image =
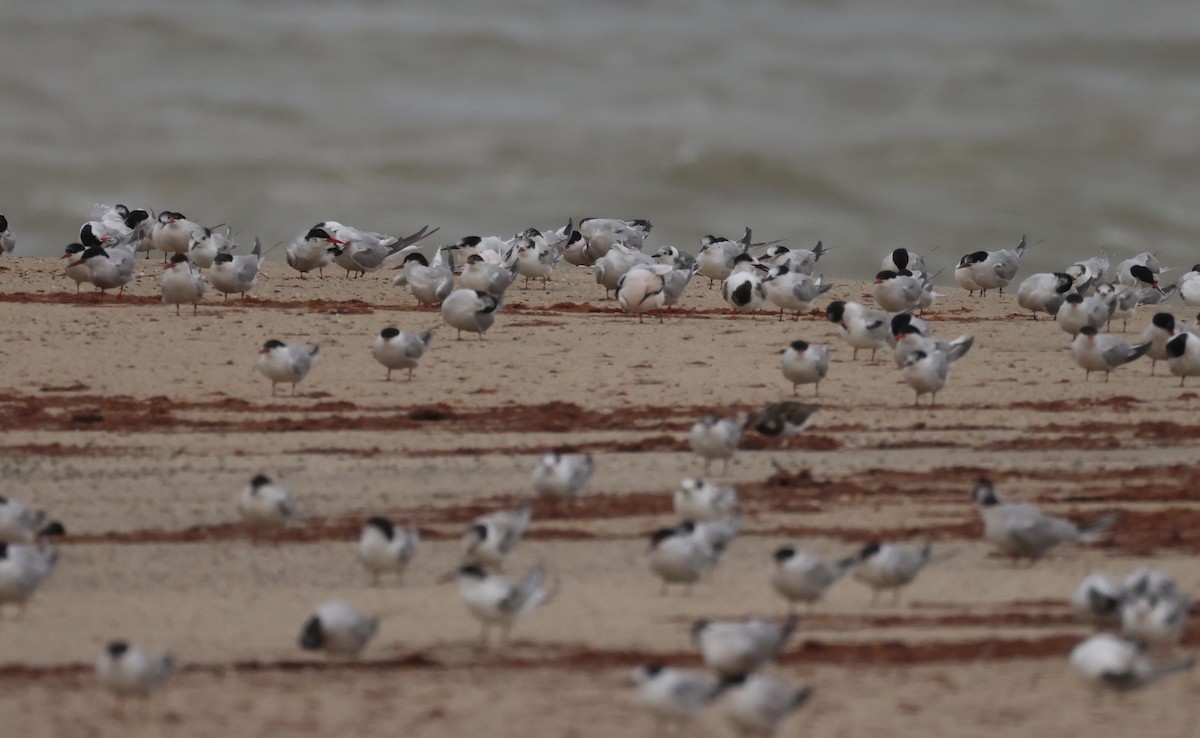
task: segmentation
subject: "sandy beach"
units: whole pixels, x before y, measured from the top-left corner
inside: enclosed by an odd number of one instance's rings
[[[1066,351],[1070,338],[1051,320],[1031,321],[1010,295],[973,297],[952,286],[925,318],[941,338],[972,334],[976,342],[932,407],[916,407],[888,351],[855,360],[822,312],[829,299],[869,300],[869,284],[842,280],[798,322],[768,314],[734,317],[701,278],[662,322],[622,315],[585,270],[558,270],[547,291],[514,285],[484,341],[441,327],[412,381],[387,381],[369,346],[385,325],[415,332],[441,323],[383,271],[358,279],[300,279],[284,265],[270,262],[253,297],[224,302],[210,293],[196,315],[160,304],[160,261],[149,260],[122,300],[75,290],[56,259],[20,258],[0,264],[3,493],[47,510],[67,526],[57,570],[20,619],[0,620],[0,721],[11,736],[329,736],[377,734],[601,737],[652,734],[655,723],[632,702],[628,670],[646,662],[700,665],[688,632],[694,619],[759,614],[782,619],[788,608],[766,583],[773,549],[790,541],[828,557],[846,557],[869,540],[931,542],[942,557],[892,604],[847,578],[804,618],[792,645],[769,673],[816,690],[809,705],[783,725],[781,736],[863,736],[1193,735],[1200,676],[1188,673],[1134,694],[1097,696],[1066,666],[1067,653],[1090,629],[1073,622],[1065,601],[1085,574],[1155,566],[1175,576],[1185,591],[1200,592],[1199,380],[1186,385],[1146,359],[1088,383]],[[797,338],[830,345],[834,362],[817,398],[804,386],[798,397],[822,405],[812,427],[789,445],[748,432],[723,481],[737,486],[746,520],[711,583],[663,598],[643,556],[650,531],[673,522],[671,494],[683,476],[701,476],[704,464],[688,450],[687,431],[702,414],[744,411],[793,395],[778,369],[781,349]],[[533,527],[507,567],[517,573],[544,561],[560,586],[555,600],[518,623],[509,645],[478,649],[478,627],[441,576],[458,564],[459,537],[473,516],[526,501],[534,502]],[[1116,528],[1098,544],[1061,548],[1033,566],[1016,567],[991,553],[969,492],[986,475],[1003,495],[1080,521],[1119,511]],[[105,642],[120,637],[176,655],[181,669],[155,698],[119,711],[91,675]],[[313,606],[336,597],[388,616],[360,661],[332,661],[300,651],[295,637]],[[354,558],[361,522],[376,513],[420,526],[422,546],[403,582],[374,587]],[[597,472],[576,504],[533,498],[529,476],[538,455],[553,448],[593,453]],[[262,535],[237,522],[236,496],[257,472],[276,478],[296,495],[299,518],[285,530]],[[322,345],[320,361],[291,397],[284,386],[275,398],[255,366],[259,346],[269,338]],[[716,710],[696,724],[696,736],[733,735]],[[1136,341],[1155,310],[1142,307],[1125,338]],[[1189,311],[1174,301],[1165,308],[1190,322]],[[1194,622],[1184,650],[1200,644]]]

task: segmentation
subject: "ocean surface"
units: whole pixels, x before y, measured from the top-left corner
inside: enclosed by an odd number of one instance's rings
[[[660,0],[332,2],[304,1],[44,0],[5,3],[0,20],[0,205],[18,236],[18,254],[58,255],[97,201],[177,210],[204,224],[230,223],[243,243],[288,241],[327,218],[398,235],[436,224],[447,242],[469,234],[510,235],[529,226],[545,228],[586,216],[652,219],[651,246],[673,243],[693,252],[706,232],[736,236],[751,225],[757,238],[832,246],[826,273],[867,277],[885,251],[901,246],[932,254],[930,267],[950,267],[967,251],[1012,246],[1026,233],[1032,245],[1023,273],[1062,267],[1103,247],[1121,256],[1150,249],[1179,271],[1200,261],[1200,4],[1194,0],[916,0],[780,1]]]

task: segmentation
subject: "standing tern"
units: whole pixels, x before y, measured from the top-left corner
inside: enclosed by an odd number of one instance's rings
[[[244,300],[245,294],[258,285],[258,277],[261,260],[261,241],[255,238],[253,251],[246,255],[235,255],[231,253],[218,253],[214,258],[213,264],[208,274],[209,280],[217,291],[223,293],[223,299],[227,300],[229,294],[241,294]]]
[[[1191,270],[1180,276],[1176,284],[1176,289],[1179,293],[1184,304],[1190,307],[1195,307],[1200,306],[1200,264],[1195,264]]]
[[[1077,620],[1101,626],[1111,626],[1119,624],[1121,605],[1125,595],[1122,585],[1107,575],[1100,573],[1093,573],[1083,580],[1073,594],[1070,601],[1071,610]]]
[[[440,311],[443,322],[450,327],[456,329],[459,341],[463,331],[474,332],[483,340],[483,334],[494,324],[496,313],[500,306],[499,299],[488,293],[467,289],[456,289],[442,302]]]
[[[288,265],[300,273],[300,278],[305,279],[308,272],[318,270],[320,278],[324,278],[323,269],[331,263],[342,242],[336,239],[321,223],[287,246],[286,259]]]
[[[211,268],[216,258],[220,254],[232,253],[236,246],[232,240],[232,229],[227,226],[224,234],[213,228],[200,228],[192,234],[187,253],[189,259],[197,268],[206,269]]]
[[[802,312],[807,312],[816,298],[832,289],[833,285],[825,282],[822,275],[814,279],[807,274],[792,270],[788,265],[781,265],[772,268],[769,274],[761,281],[765,299],[780,309],[779,320],[783,319],[784,310],[794,310],[794,320],[798,320]]]
[[[418,336],[401,331],[394,327],[386,327],[377,335],[372,347],[372,356],[387,369],[386,381],[390,381],[392,370],[397,369],[407,369],[407,380],[411,381],[413,371],[429,348],[433,337],[434,328],[430,328]]]
[[[818,556],[809,552],[801,551],[790,545],[779,547],[773,554],[769,570],[769,581],[775,591],[788,601],[789,612],[794,612],[796,602],[804,602],[810,608],[821,599],[829,588],[851,570],[858,562],[858,556],[853,556],[831,563],[826,562]]]
[[[195,315],[198,311],[198,304],[202,300],[205,290],[205,278],[200,272],[192,267],[186,255],[178,253],[172,255],[163,272],[161,283],[162,303],[175,306],[179,316],[181,304],[192,304]]]
[[[333,600],[320,604],[303,624],[297,641],[303,650],[324,651],[328,657],[357,658],[377,632],[380,620],[379,616],[370,616],[345,601]]]
[[[1090,378],[1090,373],[1098,371],[1104,372],[1106,383],[1110,374],[1118,368],[1139,358],[1153,346],[1149,341],[1132,346],[1115,335],[1098,332],[1097,328],[1085,324],[1072,342],[1070,350],[1073,359],[1080,367],[1085,369],[1085,382]]]
[[[686,594],[690,594],[692,586],[703,579],[717,565],[721,552],[715,549],[706,536],[698,535],[696,525],[690,521],[685,521],[677,526],[659,529],[652,533],[647,551],[649,568],[661,581],[660,596],[666,596],[669,585],[683,585]]]
[[[724,684],[707,672],[694,669],[679,669],[656,664],[637,666],[632,672],[630,681],[636,688],[636,700],[653,714],[662,733],[672,726],[681,730],[683,725],[693,719],[719,696],[725,688]]]
[[[108,643],[95,665],[95,673],[99,683],[119,698],[136,697],[148,697],[160,688],[173,672],[175,664],[173,656],[168,654],[154,658],[137,646],[122,640],[116,640]]]
[[[7,218],[2,214],[0,214],[0,255],[12,254],[16,246],[16,240]]]
[[[1146,647],[1129,639],[1106,633],[1101,633],[1092,636],[1078,644],[1072,651],[1068,661],[1082,676],[1097,687],[1121,691],[1131,691],[1147,686],[1165,676],[1192,668],[1197,660],[1193,656],[1166,663],[1157,663],[1146,651]]]
[[[595,470],[594,460],[591,454],[566,454],[556,451],[545,453],[540,459],[532,472],[532,485],[536,493],[542,496],[571,499],[579,497],[583,489]]]
[[[689,439],[692,451],[705,459],[704,474],[708,474],[712,459],[719,459],[723,461],[722,474],[727,473],[729,464],[737,448],[741,434],[741,427],[737,413],[729,419],[722,419],[709,413],[695,423],[690,430]]]
[[[930,407],[936,403],[936,396],[945,386],[957,357],[961,358],[971,346],[973,339],[967,336],[964,343],[955,342],[961,353],[952,349],[949,353],[937,347],[915,350],[908,354],[901,372],[903,380],[915,391],[914,405],[919,405],[921,396],[925,394],[931,394]]]
[[[1185,331],[1171,339],[1166,343],[1167,364],[1171,373],[1181,378],[1180,386],[1184,386],[1187,376],[1200,376],[1200,335]]]
[[[419,306],[440,306],[454,290],[453,264],[442,264],[440,258],[435,258],[435,262],[432,266],[424,255],[418,252],[407,254],[399,268],[403,273],[393,279],[393,284],[399,286],[401,279],[416,299]],[[439,257],[443,251],[439,248]]]
[[[1056,316],[1067,295],[1074,287],[1073,278],[1068,273],[1056,272],[1054,273],[1040,273],[1029,276],[1018,286],[1017,301],[1019,306],[1032,312],[1032,319],[1037,320],[1038,312]]]
[[[633,267],[618,279],[616,290],[616,298],[621,311],[637,314],[639,323],[643,322],[643,314],[663,307],[666,302],[666,276],[674,271],[670,266],[659,264],[648,265],[640,264]]]
[[[890,588],[893,592],[893,604],[898,604],[900,589],[912,583],[925,566],[931,561],[932,545],[928,542],[921,550],[906,544],[872,542],[864,547],[858,554],[858,562],[852,572],[853,578],[868,586],[872,591],[871,605],[876,605],[879,593]]]
[[[843,337],[854,350],[851,360],[856,360],[859,349],[871,349],[871,362],[875,359],[876,351],[889,345],[890,327],[890,317],[884,312],[867,308],[857,302],[835,300],[826,307],[826,317],[828,321],[839,326]]]
[[[717,281],[724,282],[733,273],[736,257],[748,253],[751,240],[751,229],[746,228],[743,239],[735,242],[721,236],[705,235],[701,241],[701,247],[696,258],[699,274],[709,279],[709,288]]]
[[[786,718],[805,704],[812,695],[813,689],[809,687],[797,689],[771,677],[756,674],[747,677],[742,676],[732,680],[721,701],[722,713],[726,720],[742,738],[772,738]]]
[[[479,254],[473,254],[467,257],[465,265],[458,280],[459,287],[490,294],[498,300],[502,298],[504,294],[511,284],[516,272],[498,264],[487,263]]]
[[[793,396],[797,395],[797,389],[800,384],[814,383],[814,396],[819,396],[819,385],[827,374],[829,366],[829,351],[826,346],[810,344],[802,340],[792,341],[782,354],[781,370],[785,379],[793,384]]]
[[[358,546],[358,561],[371,573],[373,585],[378,585],[380,576],[389,573],[394,573],[398,580],[402,579],[405,570],[415,557],[420,538],[420,533],[416,526],[412,525],[406,530],[395,527],[386,517],[374,516],[367,520],[361,533]]]
[[[529,504],[512,511],[500,511],[484,515],[475,519],[462,538],[463,564],[479,565],[499,569],[502,565],[505,558],[516,548],[529,526],[532,516],[532,508]]]
[[[14,604],[18,607],[19,617],[23,618],[26,603],[52,573],[58,558],[58,552],[46,544],[39,545],[13,544],[0,542],[0,619],[7,604]]]
[[[458,570],[459,594],[471,614],[482,623],[480,642],[486,647],[491,627],[498,626],[501,630],[501,643],[507,643],[511,629],[519,618],[551,600],[556,592],[544,585],[545,573],[542,565],[535,566],[519,582],[500,575],[488,574],[479,566],[467,565]]]
[[[295,513],[295,504],[291,493],[284,487],[275,483],[265,475],[257,474],[241,492],[238,507],[238,511],[243,520],[250,525],[265,527],[284,527]]]
[[[700,648],[704,664],[723,678],[742,677],[753,673],[772,660],[783,651],[799,623],[799,616],[792,614],[781,625],[762,618],[753,617],[737,621],[713,621],[705,619],[696,621],[692,629],[692,639]]]
[[[924,259],[916,253],[903,248],[897,248],[890,252],[882,259],[880,269],[886,271],[899,272],[905,270],[912,272],[926,272]]]
[[[984,539],[1005,556],[1010,557],[1015,565],[1020,559],[1027,559],[1032,563],[1059,546],[1076,542],[1089,543],[1095,541],[1115,524],[1117,517],[1115,513],[1102,516],[1085,525],[1078,525],[1064,518],[1044,514],[1031,504],[1006,503],[996,494],[993,484],[983,479],[973,490],[972,497],[978,508],[984,524]]]
[[[272,382],[272,396],[275,396],[277,384],[289,382],[292,386],[292,394],[295,394],[296,384],[304,378],[319,358],[319,343],[309,347],[292,344],[285,344],[279,340],[271,339],[264,343],[260,351],[257,367],[260,372]]]
[[[737,491],[731,487],[724,487],[702,480],[688,477],[682,480],[673,495],[673,502],[675,514],[686,520],[701,521],[712,521],[726,519],[735,513],[737,506]]]

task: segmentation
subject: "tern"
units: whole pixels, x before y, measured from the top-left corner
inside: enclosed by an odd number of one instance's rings
[[[265,342],[260,350],[257,367],[259,372],[272,382],[272,396],[276,395],[276,388],[279,383],[291,383],[293,396],[296,386],[307,374],[318,359],[319,351],[319,343],[309,347],[284,343],[278,340],[272,339]]]
[[[418,336],[406,333],[394,327],[386,327],[377,335],[372,347],[372,356],[387,369],[386,381],[390,381],[392,371],[396,369],[407,369],[407,380],[411,382],[413,369],[417,367],[421,359],[430,347],[435,329],[430,328]]]

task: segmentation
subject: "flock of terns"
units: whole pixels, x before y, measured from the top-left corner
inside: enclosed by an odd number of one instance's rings
[[[528,229],[512,238],[470,236],[437,248],[431,260],[416,250],[420,241],[438,231],[425,227],[402,239],[325,220],[287,245],[287,263],[303,276],[335,266],[360,277],[403,255],[392,283],[408,289],[420,305],[439,306],[444,325],[484,337],[516,278],[541,281],[544,290],[559,264],[588,267],[624,313],[669,313],[696,274],[717,285],[735,315],[771,309],[797,318],[833,286],[814,273],[827,248],[791,249],[777,242],[753,243],[750,228],[739,241],[706,235],[695,257],[671,245],[646,254],[650,222],[592,218],[551,230]],[[930,546],[876,541],[832,563],[789,544],[775,550],[768,565],[768,583],[790,606],[782,624],[763,618],[695,622],[691,635],[702,655],[704,670],[645,665],[631,674],[639,699],[663,725],[681,723],[716,703],[741,736],[769,736],[812,695],[811,687],[794,688],[760,671],[784,650],[799,621],[795,604],[813,606],[846,574],[872,589],[872,604],[889,589],[894,598],[927,567],[940,561]],[[1019,282],[1016,303],[1034,316],[1049,314],[1069,336],[1072,359],[1087,373],[1109,373],[1145,355],[1183,380],[1200,374],[1200,328],[1160,310],[1135,345],[1103,330],[1113,319],[1127,322],[1141,304],[1160,305],[1177,292],[1185,306],[1200,307],[1200,264],[1165,288],[1158,279],[1166,271],[1148,251],[1113,268],[1106,254]],[[161,251],[166,259],[161,284],[163,303],[197,310],[209,285],[226,296],[253,291],[264,254],[257,238],[250,254],[236,255],[231,230],[202,227],[176,212],[98,205],[64,254],[66,275],[80,285],[121,292],[134,275],[139,252]],[[1194,665],[1194,657],[1174,658],[1192,602],[1165,573],[1140,569],[1120,581],[1098,573],[1086,578],[1070,600],[1077,617],[1104,629],[1075,647],[1069,662],[1094,684],[1120,690],[1137,688]],[[931,308],[939,296],[920,254],[898,248],[884,256],[872,290],[875,306],[834,299],[823,312],[854,352],[888,350],[917,401],[944,389],[954,364],[970,351],[974,338],[937,339],[917,313]],[[481,642],[497,627],[504,641],[519,618],[554,599],[560,587],[541,564],[514,578],[502,566],[532,524],[529,505],[477,517],[463,534],[461,562],[443,580],[456,580],[466,609],[482,623]],[[688,477],[673,494],[679,524],[654,531],[647,552],[648,567],[663,586],[691,587],[710,578],[742,525],[735,489]],[[1116,523],[1115,515],[1080,525],[1001,498],[985,480],[971,494],[984,522],[984,537],[1004,556],[1033,562],[1063,544],[1094,541]],[[64,526],[21,502],[0,497],[0,605],[24,605],[55,569],[59,554],[50,542]],[[732,419],[706,415],[691,428],[690,443],[708,473],[713,460],[728,466],[746,429],[785,439],[805,430],[819,407],[789,399]],[[336,599],[319,605],[299,628],[298,646],[343,658],[357,657],[379,630],[381,618]],[[127,641],[112,641],[95,665],[99,681],[119,696],[149,695],[164,683],[175,667],[171,656],[152,656]],[[421,534],[375,515],[363,527],[356,556],[376,584],[385,575],[401,576],[416,556]],[[955,282],[970,293],[1002,292],[1014,282],[1027,244],[1023,237],[1016,248],[968,253],[955,266]],[[530,480],[537,495],[577,499],[596,469],[591,456],[550,452],[539,460]],[[236,510],[248,526],[280,526],[295,522],[296,505],[289,490],[260,474],[243,490]],[[271,340],[261,346],[257,369],[276,387],[301,382],[319,358],[319,348]],[[407,370],[409,378],[433,340],[433,328],[413,335],[388,326],[376,337],[371,353],[388,371]],[[830,348],[797,339],[782,352],[781,372],[791,385],[813,384],[815,395],[830,366]],[[0,249],[11,254],[17,244],[6,219],[0,215]]]

